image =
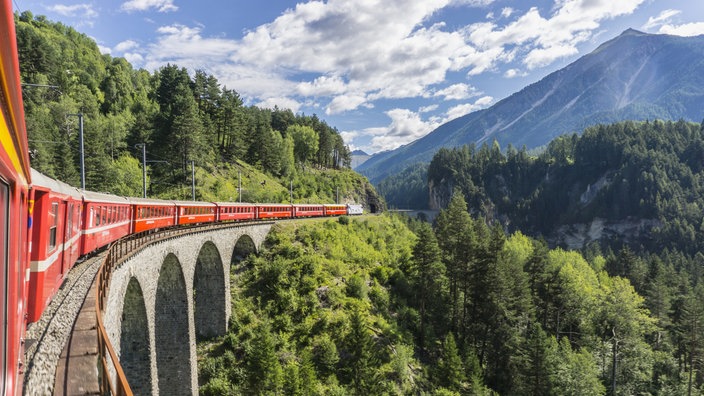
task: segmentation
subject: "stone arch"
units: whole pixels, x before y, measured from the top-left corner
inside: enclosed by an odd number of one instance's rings
[[[257,246],[252,237],[246,234],[242,234],[238,239],[234,247],[231,261],[231,265],[235,264],[247,257],[248,255],[257,253]]]
[[[165,258],[160,269],[155,299],[155,334],[158,386],[160,395],[191,395],[193,392],[191,380],[191,345],[189,335],[188,306],[188,299],[185,280],[181,264],[178,259],[173,253],[169,253]]]
[[[151,394],[152,386],[151,387],[149,328],[144,297],[141,286],[136,278],[132,277],[129,281],[124,298],[121,326],[120,351],[120,362],[134,394],[146,395]]]
[[[196,336],[207,338],[225,334],[227,330],[226,309],[226,281],[220,252],[212,241],[206,241],[200,249],[196,262],[193,284],[194,294],[194,317]]]

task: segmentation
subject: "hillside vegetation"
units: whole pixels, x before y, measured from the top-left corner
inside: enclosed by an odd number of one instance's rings
[[[583,395],[684,394],[702,389],[700,324],[704,323],[704,294],[699,277],[690,277],[690,270],[701,262],[679,255],[638,257],[628,250],[604,255],[547,248],[545,244],[517,232],[508,236],[499,226],[488,226],[483,219],[471,218],[459,191],[438,218],[435,230],[426,223],[408,222],[391,215],[276,224],[259,255],[232,266],[232,313],[228,335],[199,343],[199,378],[201,395],[277,394],[294,395],[487,395],[495,393],[506,395]]]
[[[644,122],[625,122],[588,128],[582,135],[566,135],[553,140],[538,156],[509,146],[504,150],[496,143],[478,148],[471,145],[453,149],[442,149],[437,152],[427,170],[427,184],[417,189],[430,192],[424,198],[434,207],[445,208],[454,189],[460,189],[467,198],[468,205],[472,213],[498,221],[510,230],[520,230],[531,235],[542,236],[556,243],[564,243],[566,234],[575,233],[579,227],[604,227],[600,237],[582,242],[599,242],[618,246],[628,242],[634,249],[658,252],[665,248],[674,249],[694,254],[704,249],[704,232],[701,214],[704,202],[704,132],[700,123],[648,121]],[[385,181],[380,188],[389,199],[389,204],[395,207],[405,185],[417,186],[424,169],[416,166],[417,171],[406,173],[413,179],[410,183],[399,177]]]
[[[174,199],[191,199],[191,165],[196,167],[196,198],[222,201],[239,199],[238,187],[241,177],[243,201],[287,202],[292,180],[294,202],[334,202],[338,195],[341,202],[355,201],[379,208],[384,207],[367,181],[349,170],[350,154],[337,130],[315,115],[309,116],[278,108],[271,110],[246,105],[235,90],[221,85],[215,77],[201,71],[189,71],[176,65],[167,65],[152,73],[145,70],[136,70],[124,59],[101,54],[94,40],[66,26],[25,12],[15,18],[32,166],[44,173],[75,186],[79,185],[79,146],[78,113],[82,114],[84,126],[86,189],[132,196],[142,196],[141,145],[146,145],[146,157],[149,176],[149,196]]]

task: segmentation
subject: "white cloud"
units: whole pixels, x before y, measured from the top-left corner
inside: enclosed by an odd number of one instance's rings
[[[47,6],[48,9],[57,13],[63,16],[72,17],[78,17],[92,19],[98,17],[98,12],[94,10],[92,4],[82,4],[66,5],[58,4]]]
[[[444,97],[445,100],[461,100],[469,98],[481,94],[480,92],[477,92],[476,88],[464,83],[459,83],[450,86],[444,89],[438,91],[432,96],[439,97]]]
[[[141,54],[137,53],[135,53],[127,52],[123,54],[123,56],[130,64],[135,65],[140,65],[144,63],[144,58]]]
[[[434,104],[432,105],[424,106],[420,108],[419,108],[418,112],[421,113],[425,113],[432,112],[438,109],[440,107],[436,104]]]
[[[656,17],[649,17],[648,21],[642,26],[642,29],[649,30],[655,27],[660,26],[664,23],[668,21],[673,17],[681,13],[681,10],[668,9],[663,11]]]
[[[659,30],[659,33],[675,35],[682,36],[696,36],[704,34],[704,22],[697,22],[695,23],[690,23],[679,25],[671,25],[667,24],[662,26]]]
[[[117,44],[114,48],[115,51],[120,52],[126,52],[139,47],[138,43],[132,40],[126,40]]]
[[[121,9],[128,12],[139,11],[145,11],[153,8],[160,12],[164,12],[175,11],[179,8],[173,4],[173,0],[129,0],[121,5]]]
[[[506,70],[504,74],[504,77],[509,78],[522,77],[527,75],[527,73],[522,71],[519,69],[512,68],[507,70]]]
[[[101,54],[111,54],[112,51],[111,48],[103,46],[104,45],[97,44],[98,46],[98,48]]]
[[[439,126],[441,121],[436,118],[429,120],[423,120],[420,116],[420,114],[407,109],[395,108],[384,113],[391,119],[389,125],[382,127],[367,128],[360,131],[347,131],[340,133],[344,140],[350,147],[359,148],[369,153],[384,151],[394,149],[411,142],[425,135]]]
[[[335,97],[326,108],[325,112],[327,115],[340,113],[346,111],[355,109],[367,101],[366,97],[359,95],[341,95]]]
[[[479,110],[488,107],[493,101],[493,97],[489,96],[485,96],[472,103],[468,103],[455,106],[449,109],[446,113],[446,121],[449,121],[465,115],[477,110]]]
[[[263,108],[267,108],[272,109],[276,106],[281,109],[291,109],[295,114],[300,108],[302,104],[297,101],[289,98],[283,97],[277,98],[269,98],[256,104],[256,106]]]
[[[493,11],[498,18],[462,26],[437,23],[433,17],[448,7],[481,7],[491,4],[493,0],[430,0],[411,2],[404,0],[330,0],[299,3],[272,21],[250,30],[239,40],[204,35],[202,26],[169,25],[158,28],[156,41],[146,47],[125,49],[147,69],[153,70],[167,63],[174,63],[189,69],[202,69],[216,76],[221,83],[237,90],[248,103],[277,104],[281,107],[287,101],[297,108],[313,101],[329,115],[377,105],[377,101],[412,98],[441,98],[445,100],[465,100],[480,94],[468,84],[460,83],[436,90],[447,83],[448,73],[463,73],[470,78],[488,72],[497,72],[503,64],[511,66],[502,76],[509,78],[524,75],[533,69],[546,66],[559,59],[578,54],[578,45],[594,38],[604,21],[633,12],[644,0],[556,0],[549,11],[535,7],[526,10],[504,7]],[[437,125],[438,119],[422,120],[419,114],[437,110],[427,106],[418,112],[390,112],[391,125],[358,132],[375,135],[374,147],[382,148],[407,143],[405,136],[416,138],[429,131],[427,125]],[[177,9],[172,0],[132,0],[123,4],[123,10],[146,10],[171,11]],[[454,107],[446,114],[459,116],[481,108],[494,99],[485,97],[474,102]],[[399,136],[399,131],[422,131]],[[383,139],[381,134],[389,134],[393,138]],[[680,25],[681,30],[696,28]]]

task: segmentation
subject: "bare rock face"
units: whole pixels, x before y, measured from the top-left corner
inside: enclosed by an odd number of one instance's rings
[[[435,186],[434,180],[429,180],[429,208],[432,210],[441,210],[447,207],[449,203],[452,196],[453,190],[453,183],[444,181]]]
[[[589,223],[564,225],[558,228],[549,239],[552,245],[557,245],[566,247],[570,249],[579,249],[594,241],[609,239],[620,239],[626,242],[631,242],[645,238],[647,239],[652,229],[662,225],[660,221],[655,219],[638,219],[634,218],[617,221],[610,221],[600,218],[595,218]]]

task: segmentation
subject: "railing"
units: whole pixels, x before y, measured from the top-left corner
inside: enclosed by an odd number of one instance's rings
[[[106,256],[98,271],[97,288],[96,310],[98,341],[99,375],[101,394],[107,394],[119,396],[133,396],[132,392],[117,355],[109,339],[103,323],[102,316],[108,295],[110,279],[114,270],[127,259],[149,245],[153,243],[188,234],[210,231],[218,229],[239,227],[252,225],[254,223],[214,223],[205,225],[187,226],[167,229],[156,232],[150,231],[130,235],[112,243],[108,248]],[[113,384],[109,368],[109,362],[115,370],[117,383]],[[273,222],[258,222],[255,224],[273,224]]]

